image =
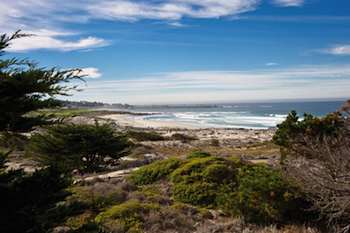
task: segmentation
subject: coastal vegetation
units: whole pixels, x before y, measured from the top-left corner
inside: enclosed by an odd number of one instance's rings
[[[27,35],[18,32],[11,36],[4,35],[0,37],[0,107],[2,114],[0,118],[0,216],[0,232],[36,232],[97,233],[176,232],[243,232],[314,233],[323,232],[346,233],[350,231],[350,180],[349,102],[338,112],[320,118],[306,114],[301,120],[295,112],[291,112],[285,121],[277,127],[273,141],[256,141],[249,135],[249,140],[241,143],[236,140],[224,151],[226,141],[211,137],[203,143],[200,137],[168,130],[165,135],[154,130],[124,128],[110,123],[92,115],[86,123],[74,122],[74,116],[85,116],[86,110],[65,112],[57,108],[60,102],[55,99],[60,95],[67,95],[76,88],[67,83],[83,78],[74,70],[43,69],[28,60],[3,59],[4,50],[13,40]],[[26,160],[26,158],[38,162],[30,172],[13,166],[13,160]],[[122,162],[136,164],[120,171]],[[52,107],[56,113],[55,117],[46,118]],[[56,120],[62,116],[70,119],[64,121]],[[145,161],[141,163],[134,162],[142,157]],[[167,149],[153,148],[161,145]],[[175,146],[181,148],[176,153]]]
[[[81,80],[80,69],[60,70],[54,67],[49,69],[38,67],[36,63],[29,60],[13,58],[5,59],[3,57],[5,50],[13,40],[23,37],[29,36],[18,31],[11,36],[5,34],[0,37],[0,55],[2,59],[0,61],[0,74],[1,78],[0,87],[0,109],[4,110],[0,116],[0,131],[12,131],[21,132],[30,130],[34,126],[48,123],[46,118],[42,115],[32,116],[25,115],[32,111],[44,108],[50,108],[60,106],[60,102],[53,97],[60,95],[68,95],[69,92],[77,88],[74,86],[65,85],[74,80]]]
[[[295,112],[290,113],[286,120],[279,126],[274,138],[275,143],[281,146],[283,168],[287,174],[295,180],[313,204],[313,208],[318,210],[323,218],[327,221],[329,226],[336,232],[348,232],[350,229],[350,207],[348,203],[350,202],[350,144],[349,138],[350,132],[350,125],[349,116],[350,104],[349,100],[338,112],[331,113],[322,118],[318,118],[311,115],[305,115],[301,121]]]
[[[96,122],[95,125],[87,125],[81,124],[77,125],[73,124],[63,124],[47,127],[43,133],[36,133],[31,136],[30,141],[27,147],[27,153],[33,156],[44,165],[53,165],[61,167],[64,169],[72,170],[77,169],[83,172],[91,172],[98,171],[108,164],[107,157],[116,160],[124,155],[132,145],[124,135],[116,135],[116,134],[111,126],[106,124],[101,125]]]

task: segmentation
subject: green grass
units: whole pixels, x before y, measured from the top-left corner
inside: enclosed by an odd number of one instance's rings
[[[33,112],[29,113],[28,116],[32,117],[40,115],[43,115],[49,117],[56,118],[71,117],[78,116],[94,112],[94,110],[88,109],[84,109],[76,108],[72,109],[58,108],[54,108],[52,109],[43,109]]]

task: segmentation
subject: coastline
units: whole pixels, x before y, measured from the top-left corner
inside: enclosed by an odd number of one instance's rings
[[[274,127],[268,127],[264,128],[260,127],[246,127],[242,126],[236,127],[217,127],[203,124],[203,125],[192,123],[179,122],[175,120],[157,120],[143,119],[142,116],[152,115],[151,114],[141,113],[140,114],[136,113],[123,112],[121,113],[112,112],[108,114],[99,115],[98,118],[105,120],[110,120],[122,127],[129,127],[149,129],[176,129],[199,130],[209,129],[228,130],[260,130],[264,131],[274,129]]]
[[[99,118],[107,120],[111,120],[118,124],[119,126],[126,127],[142,128],[155,129],[162,129],[166,128],[179,129],[192,129],[190,130],[199,129],[204,129],[209,127],[201,127],[197,125],[188,123],[184,123],[173,121],[164,121],[146,120],[139,117],[140,115],[131,114],[125,113],[122,114],[111,114],[99,116]]]

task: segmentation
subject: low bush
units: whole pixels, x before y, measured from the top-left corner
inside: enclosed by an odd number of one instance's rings
[[[144,222],[144,215],[146,215],[152,210],[158,210],[159,206],[152,204],[143,204],[136,200],[130,200],[122,204],[114,206],[110,208],[96,216],[95,221],[103,226],[107,231],[114,226],[119,226],[121,228],[121,232],[142,232],[142,226]]]
[[[143,167],[138,170],[134,171],[130,178],[132,182],[138,185],[142,185],[154,183],[154,182],[166,177],[170,174],[181,165],[181,161],[177,159],[168,159],[166,160],[158,161],[151,164]]]
[[[69,197],[68,202],[75,202],[73,201],[79,202],[91,210],[96,211],[113,204],[119,204],[123,202],[127,199],[127,192],[121,188],[115,185],[106,183],[97,183],[90,186],[79,186],[71,188],[72,195]]]
[[[216,184],[207,182],[196,182],[192,183],[180,182],[181,183],[176,183],[173,188],[173,195],[175,199],[182,202],[191,204],[199,206],[214,207],[215,207],[216,202],[216,198],[219,193],[218,192]]]
[[[192,152],[187,155],[187,159],[200,158],[210,157],[211,155],[209,153],[201,151],[194,151]]]
[[[350,168],[350,101],[347,101],[343,107],[338,112],[329,114],[323,117],[318,117],[306,114],[302,120],[295,112],[291,112],[285,121],[278,125],[277,130],[273,138],[275,143],[280,146],[283,153],[281,162],[285,174],[298,183],[301,188],[307,195],[309,199],[313,204],[312,209],[317,210],[320,214],[322,219],[329,227],[328,232],[350,232],[350,205],[343,203],[350,203],[350,184],[349,180]]]
[[[0,133],[0,147],[7,148],[13,150],[23,151],[25,148],[28,142],[28,138],[22,134],[5,131],[1,132]]]
[[[146,141],[162,141],[166,139],[163,136],[156,132],[152,131],[148,132],[149,131],[128,131],[127,134],[127,136],[137,141],[141,141],[139,142]]]
[[[258,165],[243,163],[239,160],[235,158],[227,159],[211,156],[209,154],[201,152],[193,152],[183,161],[172,159],[157,162],[142,168],[134,173],[131,177],[136,184],[143,185],[153,183],[163,178],[167,178],[171,183],[171,190],[172,196],[177,203],[184,203],[200,207],[220,209],[233,216],[242,216],[247,222],[259,224],[268,224],[301,223],[310,216],[304,210],[310,206],[298,189],[282,176],[281,171],[264,165]],[[161,204],[161,199],[157,192],[155,200],[160,200],[155,202]],[[152,198],[146,198],[140,200],[148,202]]]
[[[211,157],[197,158],[189,159],[180,167],[174,171],[171,175],[171,179],[174,183],[185,182],[191,182],[195,181],[200,180],[203,178],[203,173],[206,168],[210,165],[221,165],[234,166],[234,163],[221,158],[215,157],[209,156]]]
[[[235,180],[237,169],[233,162],[221,158],[213,157],[206,157],[200,158],[201,157],[187,160],[187,162],[172,173],[171,179],[174,184],[173,191],[174,199],[182,202],[200,206],[211,207],[218,207],[217,199],[221,196],[220,190],[224,187],[231,190],[235,185]]]
[[[304,212],[304,208],[307,208],[307,204],[300,195],[295,187],[294,187],[283,178],[281,172],[277,170],[274,170],[264,165],[248,165],[242,167],[239,171],[237,178],[238,186],[233,199],[236,203],[232,204],[239,210],[240,214],[244,216],[247,221],[260,224],[277,223],[285,223],[291,221],[302,220],[302,216],[307,216]]]
[[[188,135],[179,133],[176,133],[174,134],[170,137],[174,140],[181,141],[181,142],[186,143],[196,140],[197,140],[199,139],[193,136]]]

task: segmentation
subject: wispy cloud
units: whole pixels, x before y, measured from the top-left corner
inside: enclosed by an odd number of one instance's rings
[[[83,77],[85,78],[91,78],[96,79],[94,78],[99,78],[103,75],[102,74],[98,68],[92,67],[88,67],[86,68],[82,68],[80,72],[79,71],[79,75],[85,76]]]
[[[321,52],[330,54],[334,55],[345,56],[350,56],[350,44],[343,44],[341,45],[336,45],[328,49],[322,50],[321,51]]]
[[[87,49],[102,47],[108,45],[108,42],[102,39],[94,37],[88,37],[73,41],[65,39],[60,39],[53,35],[35,35],[27,37],[20,38],[14,41],[6,51],[13,52],[25,52],[30,50],[43,49],[51,50],[68,51]]]
[[[350,65],[345,65],[341,66],[308,66],[280,69],[272,69],[249,71],[196,71],[167,73],[152,75],[135,79],[110,81],[88,81],[85,91],[76,94],[74,98],[78,99],[95,100],[110,102],[122,102],[142,104],[161,103],[218,102],[223,101],[260,100],[273,99],[318,98],[344,97],[348,96],[348,91],[350,87]]]
[[[304,4],[304,0],[273,0],[274,4],[275,4],[282,7],[295,7],[302,6]]]
[[[261,0],[204,0],[200,1],[196,0],[174,0],[152,1],[143,1],[143,2],[127,0],[119,0],[115,1],[105,0],[100,1],[96,1],[93,3],[86,6],[87,11],[91,17],[108,19],[113,20],[117,20],[136,21],[142,19],[172,20],[174,21],[179,20],[185,17],[198,18],[215,18],[233,15],[255,10]]]
[[[11,0],[1,0],[0,23],[1,31],[9,33],[21,29],[26,32],[32,32],[38,36],[29,38],[25,38],[15,41],[10,51],[25,51],[37,49],[45,49],[67,51],[85,49],[106,46],[108,43],[102,39],[92,36],[73,39],[71,33],[63,33],[66,23],[83,23],[98,19],[117,21],[127,21],[132,22],[147,19],[163,21],[174,27],[181,27],[185,26],[179,21],[183,18],[216,18],[235,15],[256,9],[261,0],[173,0],[151,1],[117,0],[38,0],[15,1]]]
[[[266,65],[264,66],[278,66],[279,64],[275,62],[269,62],[264,64]]]

